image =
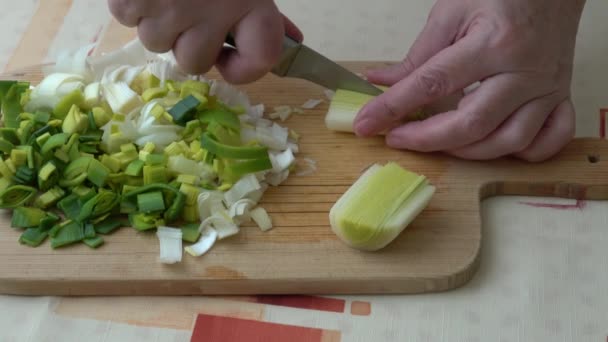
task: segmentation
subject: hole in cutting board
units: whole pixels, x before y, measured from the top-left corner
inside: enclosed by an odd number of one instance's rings
[[[594,164],[599,162],[600,161],[600,157],[596,155],[588,155],[587,158],[589,163],[590,163]]]

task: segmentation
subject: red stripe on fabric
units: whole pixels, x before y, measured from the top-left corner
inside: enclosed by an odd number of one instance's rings
[[[345,307],[346,305],[345,300],[323,297],[299,295],[261,295],[255,297],[257,303],[296,308],[341,313],[345,312]]]
[[[294,326],[265,322],[227,317],[200,314],[197,318],[191,340],[191,342],[282,342],[286,341],[293,342],[312,342],[339,341],[339,336],[336,332],[320,329]],[[328,331],[333,338],[328,338]]]

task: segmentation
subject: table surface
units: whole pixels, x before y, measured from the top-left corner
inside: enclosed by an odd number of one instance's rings
[[[166,297],[69,298],[0,296],[0,322],[0,341],[80,341],[83,335],[91,341],[247,341],[256,336],[262,341],[381,341],[606,341],[608,334],[608,258],[607,243],[608,211],[604,202],[577,202],[561,199],[498,197],[484,201],[482,266],[474,279],[464,287],[446,293],[408,296],[328,296]],[[380,0],[371,5],[365,0],[278,0],[279,7],[301,27],[310,46],[337,60],[398,60],[403,56],[423,25],[433,1],[413,0]],[[104,0],[38,0],[18,1],[0,0],[3,28],[0,32],[0,68],[6,71],[29,65],[52,61],[57,52],[97,41],[102,49],[111,49],[132,38],[135,32],[123,28],[111,19]],[[602,108],[608,108],[608,94],[605,83],[608,67],[608,25],[604,19],[608,3],[602,0],[589,0],[582,20],[577,47],[573,92],[577,113],[577,136],[596,137],[601,134]]]

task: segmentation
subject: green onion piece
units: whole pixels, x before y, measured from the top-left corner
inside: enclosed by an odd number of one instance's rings
[[[218,123],[213,121],[208,125],[206,130],[209,136],[219,143],[224,145],[235,146],[241,146],[242,144],[241,137],[239,131],[234,130],[226,128]]]
[[[95,232],[98,234],[106,235],[111,233],[126,224],[122,221],[114,218],[109,218],[95,225],[94,226]]]
[[[48,236],[48,231],[43,230],[39,228],[27,228],[22,234],[19,239],[19,243],[33,247],[37,247],[45,241]]]
[[[172,204],[167,208],[164,215],[164,219],[168,222],[172,222],[179,218],[185,204],[185,195],[176,188],[166,184],[150,184],[129,192],[123,195],[123,200],[127,201],[135,196],[139,194],[148,192],[158,190],[168,191],[174,194],[175,197],[170,201],[167,201]]]
[[[109,169],[112,173],[116,173],[120,171],[121,167],[121,164],[119,160],[109,155],[105,154],[101,156],[101,163]]]
[[[265,158],[269,160],[267,148],[263,147],[238,147],[221,144],[215,140],[207,133],[203,134],[201,144],[203,148],[216,155],[222,158],[237,159],[260,159]],[[270,168],[272,168],[271,164]]]
[[[164,154],[148,154],[145,161],[146,165],[165,165],[166,163],[166,159]]]
[[[13,185],[3,190],[0,194],[0,208],[15,208],[21,206],[25,204],[33,198],[37,194],[37,189],[28,186],[20,185]]]
[[[51,247],[54,249],[62,247],[78,242],[82,241],[85,237],[83,228],[81,223],[75,222],[71,222],[59,229],[56,235],[51,237]]]
[[[26,82],[16,82],[11,84],[6,93],[3,93],[1,107],[3,115],[4,126],[8,128],[19,128],[19,115],[23,112],[23,108],[21,102],[21,97],[24,92],[29,88],[30,84]],[[5,82],[5,86],[7,85]]]
[[[29,228],[39,226],[42,219],[46,217],[46,212],[40,209],[31,207],[19,207],[14,209],[11,222],[11,227],[16,228]]]
[[[42,147],[40,152],[45,156],[49,156],[52,150],[56,149],[65,145],[70,135],[66,133],[60,133],[51,136]]]
[[[129,215],[129,221],[131,226],[135,229],[139,231],[144,231],[152,229],[157,227],[159,218],[158,215],[147,214],[143,213],[133,213]]]
[[[58,182],[59,178],[59,173],[55,164],[51,161],[49,161],[41,168],[38,174],[38,187],[43,191],[45,191],[53,186]]]
[[[183,126],[194,117],[197,107],[202,103],[194,97],[195,96],[190,95],[179,102],[168,111],[171,116],[172,116],[175,123]]]
[[[95,249],[99,247],[105,243],[103,242],[105,242],[103,238],[99,236],[95,236],[97,237],[89,238],[85,238],[83,241],[85,244],[91,248]]]
[[[21,166],[26,164],[27,160],[27,152],[23,150],[15,149],[14,148],[11,152],[10,157],[14,165],[17,167]]]
[[[179,183],[183,184],[187,184],[197,186],[200,182],[201,181],[199,176],[191,175],[181,174],[177,176],[176,181]]]
[[[94,159],[92,159],[89,165],[87,175],[88,180],[94,184],[99,187],[103,187],[105,184],[110,172],[102,163]]]
[[[10,154],[12,149],[14,148],[14,145],[10,142],[2,138],[0,138],[0,151],[4,153],[5,154]]]
[[[138,159],[133,161],[126,167],[125,174],[129,176],[135,176],[133,177],[141,176],[145,163],[141,160]]]
[[[15,175],[13,177],[13,181],[17,184],[26,185],[30,185],[35,179],[35,171],[32,169],[25,166],[20,166],[16,171]]]
[[[41,195],[35,200],[34,205],[39,208],[44,209],[48,208],[54,205],[65,196],[65,192],[61,187],[55,186],[47,191]]]
[[[180,187],[180,191],[185,195],[186,195],[186,203],[187,205],[191,205],[196,203],[201,190],[197,187],[192,185],[183,183]]]
[[[85,223],[84,226],[84,234],[85,238],[94,238],[96,235],[96,233],[94,225],[91,223]]]
[[[95,145],[97,144],[94,144],[85,143],[79,145],[79,149],[81,153],[92,154],[98,154],[99,152],[99,151]]]
[[[95,123],[97,127],[102,127],[108,123],[111,119],[113,114],[110,107],[106,105],[105,108],[100,107],[96,107],[91,110]]]
[[[20,144],[23,145],[27,144],[30,138],[30,134],[33,128],[34,128],[34,124],[32,120],[27,120],[25,121],[21,121],[17,130],[17,133],[19,137]]]
[[[68,195],[62,199],[57,203],[57,207],[64,213],[67,218],[74,220],[80,215],[82,205],[77,195],[72,193]]]
[[[2,127],[1,129],[0,127],[0,136],[7,141],[12,143],[16,145],[19,144],[19,139],[15,128]]]
[[[200,236],[199,228],[200,224],[198,223],[188,223],[190,224],[186,224],[181,227],[182,233],[182,240],[186,241],[187,242],[193,243],[197,242]]]
[[[89,121],[88,116],[80,112],[79,106],[73,105],[63,120],[62,127],[62,131],[69,134],[78,133],[83,133],[89,126]]]
[[[211,122],[215,122],[227,128],[238,131],[240,130],[240,121],[237,115],[233,112],[228,110],[222,109],[209,109],[199,113],[199,118],[200,122],[207,125],[211,123]]]
[[[44,125],[46,125],[49,121],[51,117],[50,113],[46,112],[36,112],[33,119],[36,123]]]
[[[41,220],[40,224],[38,228],[44,231],[48,231],[53,228],[54,225],[58,222],[60,218],[57,216],[51,213],[47,213],[47,216]]]
[[[162,165],[157,165],[151,166],[147,165],[143,167],[143,180],[145,185],[148,185],[158,183],[167,183],[167,175],[166,168]]]
[[[161,191],[156,191],[154,192],[144,193],[137,195],[138,208],[140,212],[147,213],[151,213],[153,212],[165,210],[165,206],[164,199],[163,195]]]
[[[66,117],[73,106],[79,107],[83,107],[85,101],[84,96],[81,90],[77,89],[64,96],[55,107],[53,110],[53,117],[63,120]]]
[[[265,158],[261,159],[258,159],[241,161],[237,162],[226,162],[222,175],[225,181],[234,182],[238,181],[241,177],[247,174],[254,173],[267,170],[272,169],[272,164],[269,158]]]
[[[68,188],[77,186],[81,184],[85,181],[87,177],[87,173],[82,173],[84,174],[79,175],[74,178],[68,179],[62,179],[59,181],[59,185],[63,187],[67,187]]]
[[[182,214],[184,221],[189,222],[196,222],[200,220],[200,218],[197,205],[196,204],[187,204],[184,208]]]
[[[92,198],[87,201],[82,207],[80,212],[76,219],[77,221],[82,222],[86,220],[91,218],[95,218],[108,213],[112,211],[120,202],[120,196],[115,193],[111,191],[102,191]]]

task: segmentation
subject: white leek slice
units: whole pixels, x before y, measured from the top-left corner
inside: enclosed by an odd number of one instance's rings
[[[90,108],[97,106],[100,102],[101,92],[100,83],[98,82],[94,82],[87,85],[84,90],[85,104]]]
[[[125,84],[130,85],[144,69],[144,66],[138,66],[120,65],[122,66],[108,68],[104,73],[101,82],[103,84],[122,82],[127,83]]]
[[[252,106],[251,105],[248,96],[244,92],[233,86],[227,83],[215,80],[211,84],[209,94],[212,96],[216,96],[219,100],[225,104],[230,107],[240,106],[246,109]]]
[[[221,210],[225,210],[223,203],[224,196],[222,192],[218,191],[213,191],[205,190],[200,193],[197,199],[197,204],[200,220],[203,221],[212,216],[212,214]]]
[[[228,208],[238,201],[248,196],[252,193],[261,189],[261,186],[255,174],[249,174],[244,176],[234,184],[232,188],[224,193],[224,200]]]
[[[393,241],[416,217],[428,204],[435,191],[435,187],[429,184],[425,177],[404,169],[395,163],[391,162],[383,166],[375,164],[366,171],[340,198],[331,209],[329,216],[332,229],[337,236],[345,243],[353,248],[368,251],[375,251],[383,248]]]
[[[250,212],[250,215],[253,220],[258,226],[262,231],[267,231],[273,228],[272,221],[270,217],[265,209],[261,207],[257,207]]]
[[[273,167],[272,172],[275,173],[280,173],[290,168],[295,161],[295,157],[292,150],[288,147],[286,150],[280,153],[271,153],[269,154],[271,162]]]
[[[328,111],[325,118],[326,127],[330,130],[353,133],[354,129],[353,124],[358,113],[363,107],[367,103],[375,97],[365,94],[339,89],[338,89],[333,97]]]
[[[90,56],[87,58],[87,62],[97,80],[100,80],[107,69],[113,66],[128,65],[132,66],[145,64],[149,59],[156,58],[151,52],[147,51],[139,39],[134,39],[119,49],[97,56]]]
[[[223,209],[222,210],[214,211],[213,214],[202,222],[199,228],[200,231],[204,231],[208,226],[212,226],[217,233],[218,234],[217,238],[220,240],[233,236],[239,233],[239,228],[234,222],[230,216],[227,210]]]
[[[88,55],[96,48],[97,44],[93,43],[82,47],[74,51],[66,50],[62,50],[57,56],[53,65],[43,68],[45,76],[55,73],[62,73],[77,74],[83,77],[87,82],[92,80],[93,75],[87,64]]]
[[[195,257],[201,256],[209,251],[213,246],[217,240],[218,234],[216,230],[211,227],[206,227],[201,233],[201,235],[197,243],[191,246],[185,247],[185,251],[189,254]]]
[[[256,202],[250,199],[241,199],[232,205],[229,210],[229,214],[232,219],[235,223],[239,225],[248,222],[250,219],[250,209],[256,205]]]
[[[311,99],[307,101],[302,105],[301,104],[301,108],[306,109],[313,109],[315,108],[323,102],[323,100],[317,99]]]
[[[273,186],[278,186],[285,181],[286,181],[289,176],[290,172],[289,170],[284,170],[284,171],[277,173],[272,172],[267,174],[266,177],[266,182],[269,184]]]
[[[159,239],[160,243],[160,262],[167,264],[172,264],[176,263],[181,262],[182,258],[182,231],[179,229],[160,226],[162,227],[158,227],[156,235]]]
[[[129,87],[128,83],[122,82],[118,82],[114,83],[102,84],[103,95],[114,113],[126,115],[138,107],[143,106],[143,102],[139,95]]]
[[[84,88],[84,77],[78,74],[62,73],[54,73],[44,78],[32,91],[30,95],[30,101],[26,104],[24,109],[29,112],[33,112],[39,109],[53,109],[62,98],[74,90]]]

